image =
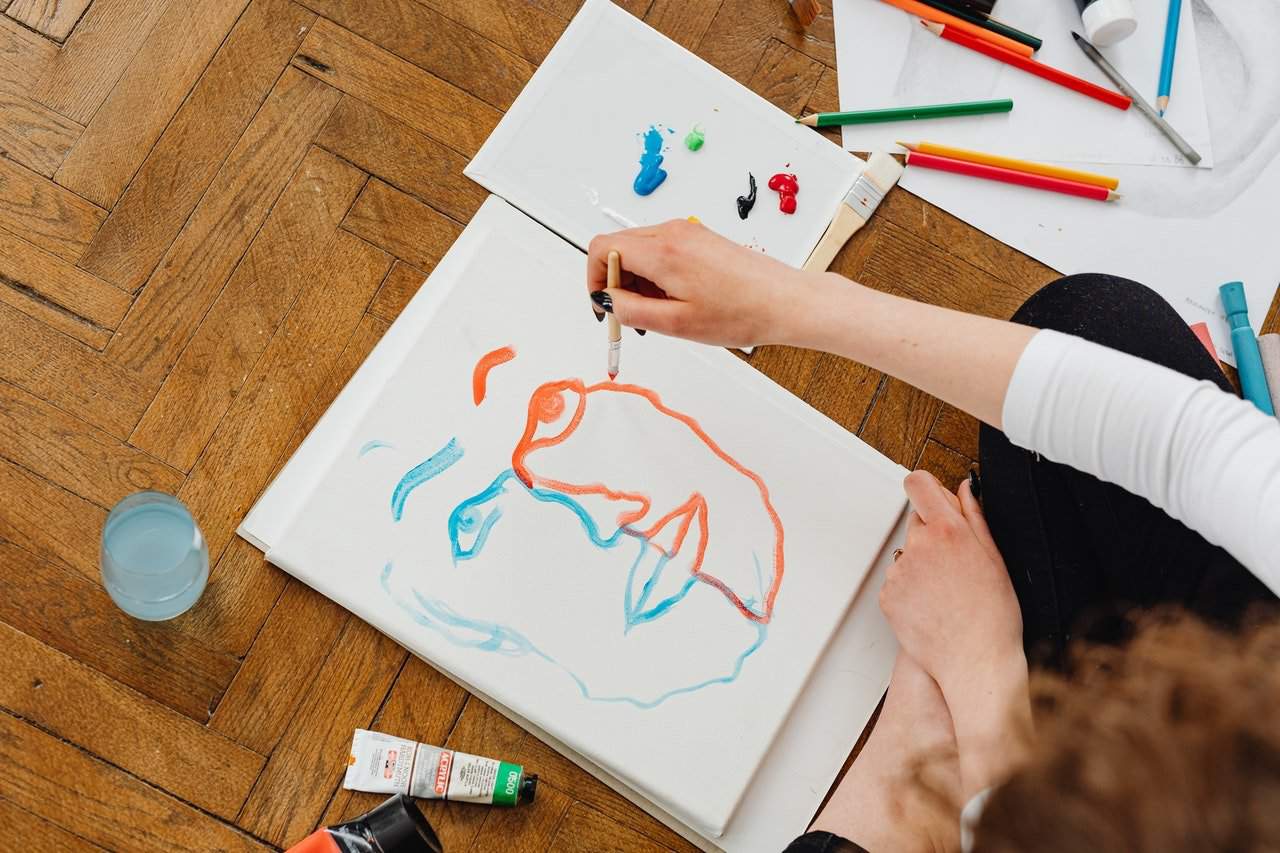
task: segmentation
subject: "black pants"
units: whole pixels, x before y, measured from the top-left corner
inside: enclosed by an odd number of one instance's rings
[[[1127,612],[1160,604],[1177,604],[1214,623],[1232,627],[1252,604],[1276,601],[1268,589],[1229,555],[1142,498],[1123,489],[1013,446],[999,430],[983,425],[980,435],[982,502],[994,538],[1006,562],[1021,607],[1029,661],[1044,666],[1061,666],[1067,644],[1076,636],[1099,642],[1118,642],[1124,638]],[[1140,284],[1106,275],[1078,275],[1057,280],[1031,297],[1013,317],[1013,322],[1072,334],[1162,365],[1234,392],[1217,364],[1183,320],[1160,296]]]
[[[1124,640],[1126,612],[1160,604],[1177,604],[1214,623],[1231,627],[1254,605],[1274,605],[1276,596],[1232,557],[1145,500],[1121,488],[1014,446],[1001,431],[982,425],[980,436],[982,503],[992,534],[1005,560],[1021,607],[1029,661],[1034,665],[1061,666],[1068,642],[1077,636],[1102,643]],[[1158,294],[1139,284],[1112,276],[1089,274],[1062,278],[1033,295],[1012,318],[1014,322],[1072,334],[1168,367],[1233,392],[1221,369],[1181,318]],[[829,833],[809,833],[793,842],[785,853],[849,853],[863,849]]]

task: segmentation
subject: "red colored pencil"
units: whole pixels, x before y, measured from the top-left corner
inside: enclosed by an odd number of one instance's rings
[[[1119,198],[1119,194],[1102,186],[966,161],[936,155],[908,152],[906,164],[927,168],[1066,194],[1101,201],[1109,201]]]
[[[1051,66],[1023,56],[983,40],[975,38],[955,28],[928,21],[921,21],[923,25],[933,33],[947,40],[983,54],[1122,110],[1128,110],[1132,103],[1130,97],[1074,76]]]

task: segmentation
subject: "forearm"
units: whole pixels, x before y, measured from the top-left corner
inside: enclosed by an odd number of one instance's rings
[[[1020,651],[986,661],[975,661],[965,672],[963,680],[941,686],[955,727],[962,796],[966,801],[982,791],[1001,783],[1013,773],[1025,758],[1031,723],[1027,664]]]
[[[831,273],[803,278],[797,299],[787,307],[785,319],[779,324],[782,343],[830,352],[878,369],[941,399],[998,428],[1002,426],[1002,409],[1005,395],[1019,357],[1036,330],[1029,327],[946,309],[875,291]]]

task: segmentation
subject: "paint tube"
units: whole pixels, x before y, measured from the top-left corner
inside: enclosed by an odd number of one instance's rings
[[[409,797],[400,794],[390,798],[374,809],[352,820],[316,831],[290,848],[286,853],[443,853],[442,844],[421,812]]]
[[[510,806],[534,801],[538,776],[526,773],[521,765],[459,752],[367,730],[355,730],[343,786],[348,789],[376,793],[399,793],[421,798]]]

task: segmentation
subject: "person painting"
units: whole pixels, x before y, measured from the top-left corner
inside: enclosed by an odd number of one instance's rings
[[[795,851],[952,849],[960,845],[961,805],[973,849],[1049,849],[1010,829],[1019,813],[1048,815],[1058,797],[1044,780],[1070,739],[1029,733],[1033,716],[1028,662],[1051,670],[1068,668],[1077,641],[1113,648],[1132,634],[1129,614],[1171,604],[1218,628],[1235,628],[1250,610],[1272,606],[1280,586],[1280,422],[1240,399],[1188,326],[1160,296],[1137,283],[1102,275],[1066,276],[1033,295],[1008,323],[936,307],[875,291],[831,273],[805,273],[743,248],[692,222],[677,221],[595,237],[589,248],[587,287],[596,311],[610,311],[627,326],[723,346],[782,344],[826,351],[882,370],[979,418],[981,494],[970,481],[953,494],[925,471],[910,473],[904,484],[911,506],[906,540],[881,592],[880,604],[901,645],[880,718],[867,744]],[[1084,822],[1091,809],[1125,809],[1088,785],[1108,776],[1106,766],[1063,802]],[[1093,838],[1095,849],[1163,849],[1131,835],[1100,830]],[[615,249],[623,260],[622,287],[606,289],[606,255]],[[1280,790],[1280,760],[1258,771]],[[1259,844],[1232,850],[1280,847],[1279,827]],[[1133,766],[1134,757],[1114,750],[1098,759]],[[890,783],[921,772],[914,794]],[[1000,818],[1007,833],[983,828]],[[1280,643],[1270,644],[1273,665],[1280,656]],[[1060,826],[1067,816],[1033,825]],[[1037,789],[1048,799],[1031,806]]]

